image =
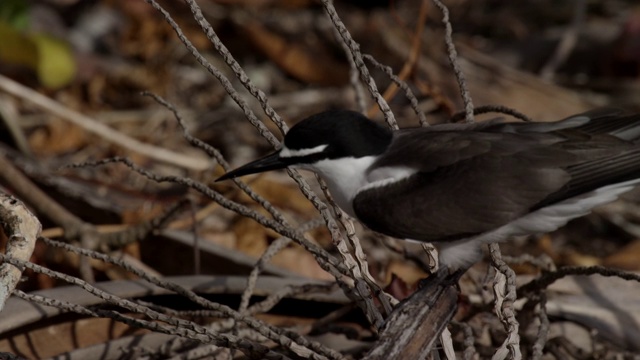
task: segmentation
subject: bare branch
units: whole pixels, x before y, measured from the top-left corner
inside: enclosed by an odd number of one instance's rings
[[[432,274],[424,286],[402,302],[398,306],[387,320],[384,327],[380,333],[380,338],[364,359],[368,360],[407,359],[424,359],[430,354],[441,333],[456,312],[459,292],[454,283],[457,279],[448,279],[448,269],[442,268],[436,273]]]
[[[346,27],[340,18],[336,11],[332,0],[321,0],[328,16],[340,35],[342,40],[348,49],[357,67],[360,72],[360,76],[362,80],[367,86],[373,98],[377,103],[384,116],[387,123],[391,128],[396,129],[398,128],[395,118],[387,102],[378,90],[375,82],[371,76],[367,67],[363,60],[358,43],[354,40]]]
[[[556,281],[564,277],[574,275],[592,275],[596,274],[607,277],[618,277],[625,280],[640,282],[640,275],[632,273],[626,272],[622,270],[608,268],[601,266],[590,266],[586,267],[578,266],[559,267],[557,271],[544,271],[539,278],[533,280],[526,284],[521,286],[518,290],[519,298],[527,297],[539,292],[547,288]]]
[[[199,6],[195,0],[185,0],[190,8],[194,18],[216,50],[219,52],[225,62],[234,73],[236,77],[243,85],[259,102],[266,115],[276,124],[283,134],[287,132],[288,128],[286,124],[269,104],[266,96],[263,91],[254,86],[250,79],[239,64],[225,46],[215,32],[213,28],[204,16]]]
[[[485,106],[480,106],[473,109],[473,113],[476,115],[495,112],[496,113],[502,113],[527,122],[533,122],[533,120],[524,114],[519,112],[516,110],[500,105],[483,105]],[[456,122],[465,118],[466,113],[464,111],[454,114],[451,119],[452,122]]]
[[[129,264],[122,261],[97,252],[79,248],[63,243],[48,239],[43,239],[47,244],[65,249],[65,250],[94,258],[117,265],[154,285],[173,291],[183,296],[197,304],[211,310],[217,311],[226,316],[240,322],[244,323],[265,337],[282,345],[289,347],[314,348],[326,353],[329,358],[340,358],[341,356],[334,351],[315,343],[310,342],[298,334],[274,327],[248,316],[243,315],[224,305],[210,301],[198,295],[194,292],[172,282],[153,277]],[[94,293],[87,283],[69,276],[52,271],[34,264],[28,263],[26,266],[51,277],[58,278],[73,284],[80,286],[87,291],[111,303],[109,299],[112,295],[102,292]],[[136,304],[139,313],[144,313],[139,306]],[[294,340],[297,344],[292,343]],[[154,314],[159,312],[154,311]]]
[[[418,117],[420,125],[424,127],[429,125],[423,112],[419,109],[419,105],[418,101],[413,92],[405,82],[393,73],[393,69],[389,66],[384,65],[380,63],[372,56],[368,54],[364,54],[364,58],[371,62],[375,67],[385,72],[396,85],[402,89],[405,93],[405,95],[410,102],[412,108]]]
[[[195,19],[224,60],[247,90],[259,101],[265,112],[280,129],[284,134],[289,128],[279,117],[268,103],[265,94],[254,86],[240,66],[220,40],[211,26],[206,20],[196,2],[192,0],[187,0]],[[279,142],[257,118],[242,98],[235,90],[227,78],[204,58],[184,35],[180,28],[171,17],[169,13],[154,0],[145,0],[162,14],[165,19],[172,27],[179,38],[196,59],[211,73],[218,79],[229,95],[241,108],[250,122],[257,128],[260,134],[276,148],[279,146]],[[309,186],[295,170],[287,169],[288,173],[296,182],[305,196],[311,201],[322,216],[326,223],[334,242],[341,237],[340,233],[326,206],[311,190]],[[357,298],[361,295],[352,292],[353,286],[344,281],[350,280],[346,277],[336,276],[338,282],[347,295],[362,304],[362,300]],[[323,265],[321,260],[320,265],[326,270],[335,275]],[[311,252],[315,256],[318,252]],[[368,293],[361,296],[367,297]],[[395,121],[391,114],[391,120]]]
[[[349,79],[351,85],[354,90],[355,94],[356,103],[360,112],[363,113],[366,111],[367,105],[363,87],[360,81],[359,70],[352,53],[349,49],[348,45],[343,41],[342,42],[341,36],[336,27],[333,27],[333,32],[343,49],[347,57],[350,66]]]
[[[207,170],[210,166],[210,162],[205,158],[194,157],[193,155],[184,155],[159,147],[143,143],[127,136],[85,115],[74,111],[51,99],[0,74],[0,90],[4,91],[23,100],[31,103],[56,116],[66,120],[106,140],[136,153],[141,154],[155,160],[181,168],[185,168],[198,171]]]
[[[184,337],[207,343],[213,342],[218,346],[231,348],[240,350],[251,358],[258,359],[290,359],[284,355],[273,352],[266,346],[226,334],[213,334],[205,328],[194,323],[182,320],[180,326],[167,326],[154,321],[149,321],[126,316],[112,310],[92,309],[79,305],[59,300],[36,295],[28,294],[18,290],[14,293],[19,297],[27,301],[34,303],[57,308],[67,312],[71,312],[94,317],[101,317],[110,318],[134,327],[145,328],[157,332]],[[168,319],[172,319],[161,314],[159,318]],[[123,298],[118,300],[126,301]]]
[[[219,150],[195,137],[190,134],[184,121],[178,110],[173,105],[158,95],[148,92],[144,92],[143,94],[150,97],[173,113],[176,120],[183,131],[183,136],[191,145],[204,151],[221,165],[225,171],[229,171],[231,169],[229,165],[222,155]],[[248,185],[238,178],[233,178],[233,182],[253,200],[259,204],[273,216],[276,220],[286,226],[286,221],[280,212],[271,205],[268,201],[251,189]]]
[[[550,323],[547,314],[546,308],[546,304],[547,300],[546,294],[544,291],[539,294],[540,299],[539,304],[539,312],[538,317],[540,321],[540,325],[538,331],[535,342],[532,349],[531,359],[536,360],[541,359],[544,354],[544,349],[548,336]]]
[[[456,49],[452,37],[452,27],[449,18],[449,12],[447,7],[439,0],[432,0],[441,11],[443,15],[442,21],[445,26],[445,39],[449,60],[454,71],[465,107],[465,120],[470,123],[474,121],[474,116],[473,105],[471,97],[467,87],[464,75],[458,63],[458,58]]]
[[[516,299],[515,273],[502,259],[498,243],[489,244],[492,265],[496,270],[496,275],[493,286],[495,298],[495,305],[494,307],[496,314],[503,324],[507,333],[507,337],[499,349],[497,349],[492,359],[497,360],[506,359],[509,354],[513,360],[518,360],[522,358],[520,347],[519,324],[515,317],[515,312],[514,303]]]
[[[25,261],[29,260],[35,247],[35,243],[41,232],[41,224],[22,202],[10,195],[0,192],[0,224],[5,235],[8,240],[5,247],[5,255]],[[2,311],[7,300],[21,279],[22,268],[14,266],[8,263],[0,264],[0,311]]]
[[[291,241],[291,239],[287,237],[282,237],[271,243],[265,252],[261,256],[252,270],[247,280],[247,285],[242,295],[239,310],[240,313],[245,313],[248,307],[250,299],[252,295],[259,275],[265,266],[277,253],[288,245]],[[298,230],[302,233],[322,225],[324,224],[323,219],[315,219],[300,226]]]
[[[89,162],[68,165],[69,168],[92,166],[98,166],[113,163],[122,163],[137,173],[157,182],[170,182],[180,184],[191,188],[201,193],[227,209],[254,220],[262,225],[294,240],[315,256],[320,266],[326,271],[337,277],[347,274],[348,270],[334,257],[318,246],[308,241],[298,232],[273,220],[269,219],[257,212],[243,205],[226,198],[221,194],[202,183],[193,180],[189,178],[174,176],[160,176],[139,167],[126,158],[116,157],[95,162]]]
[[[463,356],[463,360],[473,360],[477,356],[477,352],[474,345],[474,337],[473,330],[469,324],[462,322],[452,321],[452,325],[456,326],[462,329],[464,336],[464,347],[465,345]]]

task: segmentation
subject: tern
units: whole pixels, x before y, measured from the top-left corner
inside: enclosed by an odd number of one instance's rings
[[[467,269],[482,258],[482,245],[506,240],[512,237],[553,231],[575,218],[585,215],[595,207],[613,201],[640,182],[640,114],[624,115],[620,110],[602,109],[572,116],[556,122],[507,122],[500,119],[474,123],[433,125],[428,127],[402,129],[393,131],[357,112],[345,110],[324,111],[299,122],[286,133],[282,146],[278,151],[227,173],[215,181],[289,167],[314,171],[325,180],[331,194],[340,208],[372,230],[396,238],[433,243],[438,248],[440,266],[447,266],[451,272]]]

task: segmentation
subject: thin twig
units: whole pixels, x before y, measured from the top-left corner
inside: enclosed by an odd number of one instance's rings
[[[144,0],[161,13],[165,19],[172,27],[180,40],[191,53],[210,73],[216,77],[232,99],[238,104],[251,124],[257,128],[260,134],[275,148],[281,146],[279,142],[263,123],[259,121],[246,102],[234,88],[229,80],[217,69],[206,60],[186,37],[178,25],[172,18],[169,13],[154,0]],[[243,85],[248,88],[251,94],[258,98],[265,111],[284,134],[288,128],[287,125],[280,119],[267,102],[265,95],[253,86],[244,72],[222,43],[210,25],[205,19],[197,4],[193,1],[187,0],[195,18],[214,46],[221,54],[226,63],[230,66]],[[334,231],[337,227],[326,207],[312,191],[304,179],[299,175],[297,171],[288,169],[288,173],[298,185],[303,193],[319,211],[326,223],[333,240],[341,236],[339,232]],[[338,275],[336,279],[346,294],[356,300],[358,295],[352,291],[353,285],[346,282],[349,278]],[[324,261],[320,260],[319,263],[321,267],[335,276],[337,274],[323,266]],[[317,259],[318,252],[310,251]],[[302,239],[298,237],[296,241]],[[303,245],[308,250],[308,246]]]
[[[243,315],[224,305],[210,301],[183,287],[175,283],[157,278],[149,275],[145,272],[127,263],[104,254],[71,246],[71,245],[49,239],[42,239],[49,245],[59,247],[69,251],[94,258],[117,265],[154,285],[173,291],[183,296],[197,304],[206,308],[217,311],[234,320],[244,323],[265,337],[284,346],[296,348],[309,348],[314,350],[318,350],[324,355],[330,358],[341,358],[337,353],[316,343],[309,341],[295,333],[276,328],[251,317]],[[294,341],[299,344],[291,344]]]
[[[173,218],[179,213],[179,211],[190,201],[187,199],[181,199],[164,210],[162,214],[142,223],[128,227],[120,231],[114,232],[101,233],[100,238],[101,248],[104,250],[120,249],[127,245],[144,239],[155,230],[162,228]]]
[[[191,145],[204,151],[221,165],[226,172],[232,169],[219,150],[197,138],[191,135],[180,113],[173,104],[170,103],[158,95],[148,92],[143,92],[143,95],[149,96],[172,112],[178,124],[181,128],[183,132],[183,136]],[[284,225],[286,221],[283,215],[269,202],[250,188],[248,185],[238,178],[234,178],[233,182],[253,200],[259,204],[273,216],[278,221]]]
[[[349,50],[356,65],[360,73],[361,80],[367,85],[373,99],[375,100],[384,116],[387,123],[391,128],[397,128],[397,123],[393,114],[388,104],[384,98],[380,93],[374,80],[371,76],[367,67],[363,60],[359,45],[353,38],[337,13],[332,0],[321,0],[327,14],[340,35],[341,39]]]
[[[337,289],[337,283],[330,283],[328,284],[308,284],[297,286],[288,286],[281,289],[270,295],[260,302],[253,305],[247,309],[247,314],[252,314],[265,313],[269,311],[283,299],[286,297],[294,297],[301,294],[318,293],[328,293]]]
[[[225,46],[215,32],[211,24],[207,21],[195,0],[185,0],[189,7],[192,13],[194,18],[216,50],[219,52],[225,62],[234,73],[236,77],[249,92],[253,96],[257,99],[266,115],[276,124],[283,134],[287,132],[288,128],[286,124],[269,104],[266,94],[255,86],[239,64]]]
[[[464,347],[463,360],[473,360],[477,354],[474,344],[475,342],[474,337],[473,330],[470,325],[465,322],[452,321],[452,325],[459,327],[463,331],[464,339],[463,343]]]
[[[449,18],[449,12],[447,7],[439,0],[432,0],[441,11],[443,15],[442,21],[445,26],[445,41],[447,48],[448,57],[455,74],[463,101],[465,108],[465,118],[466,122],[470,123],[474,122],[474,118],[473,103],[467,87],[464,75],[458,63],[458,57],[456,49],[452,39],[452,27]]]
[[[429,124],[423,112],[420,110],[418,101],[413,92],[406,83],[401,78],[397,76],[393,73],[393,69],[389,66],[384,65],[380,63],[372,56],[368,54],[364,54],[364,58],[369,61],[377,68],[385,72],[395,84],[405,92],[405,95],[410,102],[412,108],[418,117],[420,125],[424,127],[429,126]]]
[[[507,263],[512,264],[516,264],[518,265],[527,263],[546,271],[553,271],[557,269],[552,259],[548,255],[544,254],[536,257],[529,254],[522,254],[516,257],[508,256],[503,256],[503,260]]]
[[[283,225],[276,221],[267,218],[256,211],[226,198],[221,194],[204,184],[191,179],[177,176],[161,176],[139,167],[127,158],[116,157],[93,162],[86,162],[78,164],[71,164],[67,166],[72,168],[79,167],[100,166],[113,163],[120,163],[125,165],[139,174],[159,183],[168,182],[179,184],[189,187],[203,194],[227,209],[254,220],[260,224],[294,240],[315,256],[320,266],[326,271],[335,276],[339,277],[348,273],[348,271],[337,259],[315,244],[308,241],[299,233],[293,229]]]
[[[473,113],[476,115],[495,112],[496,113],[500,113],[511,116],[517,119],[528,122],[532,122],[535,121],[524,114],[519,112],[518,111],[508,107],[500,105],[483,105],[485,106],[480,106],[473,109]],[[463,111],[453,115],[450,121],[455,122],[459,121],[465,118],[466,113]]]
[[[254,290],[259,275],[268,263],[277,253],[288,245],[291,241],[291,239],[287,237],[280,237],[270,244],[269,246],[261,256],[256,263],[247,279],[247,285],[241,297],[241,300],[238,311],[241,313],[245,313],[249,305],[249,302]],[[324,224],[324,219],[314,219],[304,224],[298,228],[299,232],[303,233],[320,226]]]
[[[359,70],[355,61],[354,57],[346,43],[342,41],[341,36],[336,27],[333,27],[333,32],[343,49],[347,57],[350,66],[349,79],[351,85],[354,90],[355,94],[356,103],[360,112],[365,113],[367,105],[363,86],[360,80]]]
[[[378,330],[384,323],[384,319],[377,308],[372,298],[365,296],[372,292],[381,295],[379,298],[384,305],[387,315],[390,314],[392,307],[389,300],[391,296],[384,293],[370,273],[368,269],[368,263],[359,241],[355,233],[355,229],[353,223],[350,219],[346,218],[342,211],[337,205],[329,193],[327,183],[316,174],[316,178],[322,189],[329,204],[333,207],[336,218],[346,231],[347,238],[354,249],[355,255],[355,259],[352,255],[344,238],[339,238],[339,242],[334,242],[334,246],[337,248],[347,267],[351,272],[351,276],[355,283],[355,291],[361,295],[361,305],[366,315]]]
[[[172,321],[170,317],[160,314],[148,309],[147,314],[158,314],[158,319],[164,319],[169,321],[174,326],[169,326],[153,321],[149,321],[126,316],[112,310],[92,309],[79,305],[38,295],[28,294],[18,290],[14,293],[19,297],[29,302],[57,308],[67,312],[72,312],[88,316],[110,318],[134,327],[145,328],[157,332],[184,337],[207,343],[213,342],[219,346],[237,349],[241,351],[251,358],[256,359],[290,359],[284,355],[276,353],[271,350],[266,346],[249,341],[245,339],[226,334],[216,334],[212,333],[205,328],[192,322],[181,320],[179,326],[175,325],[176,321]],[[114,297],[109,299],[116,301],[115,305],[123,306],[120,302],[126,304],[127,300]]]
[[[518,360],[522,359],[520,347],[519,325],[516,319],[515,314],[514,303],[516,299],[515,274],[513,270],[502,260],[501,256],[500,249],[497,243],[489,244],[492,265],[496,270],[496,277],[494,281],[495,307],[496,314],[503,324],[507,333],[507,337],[501,346],[494,352],[493,360],[499,360],[506,359],[509,354],[513,360]]]
[[[640,275],[635,274],[616,269],[608,268],[601,266],[590,266],[586,267],[578,266],[559,267],[557,271],[543,272],[539,278],[533,280],[528,283],[521,286],[518,290],[519,297],[523,298],[528,297],[541,291],[542,290],[547,288],[556,281],[564,277],[574,275],[595,275],[595,274],[607,277],[618,277],[625,280],[640,282]]]
[[[397,77],[402,82],[410,76],[414,71],[421,53],[421,49],[423,42],[422,40],[425,23],[427,22],[428,9],[429,0],[422,0],[420,7],[418,18],[416,22],[415,29],[412,34],[407,31],[408,35],[412,38],[411,49],[408,58],[404,64]],[[394,97],[398,89],[398,84],[394,79],[394,84],[392,84],[383,92],[383,97],[389,101]],[[424,123],[419,111],[418,116],[422,127],[423,126],[429,126],[428,122],[424,121]],[[374,116],[373,110],[377,111],[377,108],[372,108],[366,113],[370,117]],[[394,10],[393,12],[394,16],[399,23],[401,22]]]
[[[182,168],[186,168],[191,170],[202,171],[210,168],[210,163],[207,159],[190,155],[185,155],[171,151],[167,149],[140,142],[80,113],[76,112],[53,100],[0,74],[0,90],[4,91],[23,100],[33,104],[54,115],[70,122],[106,140],[136,153],[141,154],[155,160]]]
[[[184,44],[186,48],[202,66],[218,80],[230,97],[240,108],[243,112],[245,116],[254,127],[258,130],[259,134],[263,137],[275,148],[279,147],[280,142],[256,116],[253,112],[248,104],[238,92],[234,88],[232,84],[224,74],[210,63],[206,59],[196,48],[184,34],[179,26],[167,11],[154,0],[144,0],[148,3],[155,9],[161,13],[165,20],[174,30],[180,41]],[[223,44],[219,40],[213,45]]]
[[[547,315],[546,305],[547,299],[546,294],[544,291],[539,294],[540,299],[539,304],[539,312],[538,316],[540,324],[534,345],[533,345],[531,357],[532,360],[537,360],[541,359],[544,354],[544,348],[547,341],[549,330],[550,324],[549,319]]]

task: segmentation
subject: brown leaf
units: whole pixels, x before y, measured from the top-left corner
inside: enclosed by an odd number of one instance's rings
[[[602,266],[613,267],[631,271],[635,271],[640,270],[640,262],[637,260],[640,259],[640,239],[636,239],[617,251],[617,252],[606,257],[602,262]]]
[[[601,265],[601,259],[597,257],[585,254],[580,253],[572,250],[567,250],[563,255],[563,259],[562,264],[577,266],[588,266]]]
[[[278,266],[295,272],[303,276],[315,279],[324,280],[334,280],[333,276],[323,270],[317,263],[313,256],[307,251],[296,245],[282,250],[273,258],[272,263]]]
[[[251,184],[252,189],[266,199],[273,205],[280,209],[289,209],[298,214],[306,214],[310,217],[316,214],[315,209],[311,203],[302,194],[297,186],[290,182],[286,183],[278,180],[267,174]],[[246,204],[256,204],[244,193],[242,193],[237,200]]]
[[[85,146],[89,140],[86,132],[82,129],[67,122],[57,119],[53,119],[47,127],[38,128],[29,138],[29,145],[35,155],[40,155],[49,157],[59,154],[71,152]]]
[[[392,282],[394,275],[398,277],[408,284],[416,284],[420,280],[429,277],[427,273],[423,271],[412,263],[404,260],[392,260],[389,264],[386,271],[385,282]]]
[[[413,293],[413,289],[410,288],[407,283],[395,274],[391,273],[391,279],[390,283],[386,286],[384,290],[391,295],[397,299],[402,300],[406,298]]]
[[[64,352],[105,342],[126,335],[146,333],[149,331],[131,328],[127,325],[104,318],[88,318],[58,323],[45,327],[38,328],[16,334],[11,337],[0,340],[0,351],[9,351],[18,353],[30,359],[43,358],[48,358]]]
[[[262,255],[267,248],[270,235],[264,227],[251,219],[242,217],[232,226],[232,231],[236,236],[237,240],[236,245],[236,249],[246,254],[257,258]]]
[[[349,71],[346,65],[335,60],[327,55],[327,51],[313,51],[318,49],[308,47],[301,43],[287,40],[275,33],[270,31],[255,21],[251,23],[243,24],[243,30],[255,46],[280,67],[283,71],[297,79],[304,82],[330,86],[337,86],[344,85],[349,77]]]

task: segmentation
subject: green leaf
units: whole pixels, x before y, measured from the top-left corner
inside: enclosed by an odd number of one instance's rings
[[[55,89],[65,86],[73,80],[76,72],[76,66],[74,57],[70,47],[67,43],[60,40],[44,34],[34,34],[30,36],[38,51],[38,59],[36,71],[41,82],[46,87]]]
[[[73,80],[76,70],[76,66],[72,50],[68,44],[60,40],[45,34],[26,34],[21,32],[4,22],[0,21],[0,61],[17,65],[24,66],[35,71],[41,83],[46,87],[54,89],[62,87],[66,85]]]

